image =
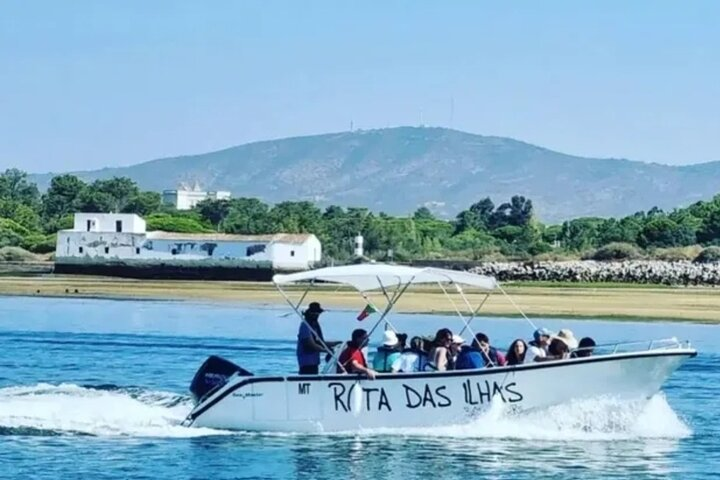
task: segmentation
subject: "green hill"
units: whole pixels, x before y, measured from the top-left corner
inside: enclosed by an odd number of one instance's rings
[[[397,214],[410,212],[425,204],[437,214],[451,216],[480,198],[489,196],[497,202],[505,201],[516,193],[532,199],[540,218],[545,221],[556,221],[579,216],[620,216],[656,206],[667,209],[685,205],[710,197],[720,191],[720,161],[680,167],[617,159],[594,159],[567,155],[512,139],[477,135],[443,128],[398,127],[385,129],[337,133],[257,142],[203,154],[155,160],[128,167],[74,173],[86,180],[125,175],[137,181],[141,188],[154,190],[173,189],[181,182],[198,182],[207,190],[231,190],[234,196],[258,197],[269,202],[308,199],[324,205],[366,206],[373,210]],[[33,179],[44,189],[52,175],[33,175]]]

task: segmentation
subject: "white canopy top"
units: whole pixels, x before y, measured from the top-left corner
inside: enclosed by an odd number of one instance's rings
[[[350,285],[359,291],[368,291],[408,284],[452,283],[476,287],[489,290],[494,289],[497,285],[495,278],[465,272],[435,268],[420,268],[405,266],[382,264],[359,264],[344,266],[323,268],[309,271],[290,274],[278,274],[273,276],[273,282],[278,285],[288,284],[313,280]]]

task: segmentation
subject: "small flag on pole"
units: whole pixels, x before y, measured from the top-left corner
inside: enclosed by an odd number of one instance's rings
[[[377,312],[377,310],[373,305],[369,304],[367,304],[365,308],[361,311],[357,317],[358,322],[363,320],[373,313]]]

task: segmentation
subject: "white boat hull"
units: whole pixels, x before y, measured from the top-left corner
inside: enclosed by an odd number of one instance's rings
[[[480,370],[380,375],[374,380],[348,375],[268,377],[232,377],[228,383],[197,405],[187,418],[192,426],[237,430],[312,432],[331,431],[348,431],[364,429],[465,424],[488,408],[494,396],[520,411],[565,403],[570,400],[606,396],[622,399],[648,398],[658,392],[667,378],[688,358],[697,355],[694,349],[684,348],[619,354]]]

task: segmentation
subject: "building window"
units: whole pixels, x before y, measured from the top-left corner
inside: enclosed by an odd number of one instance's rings
[[[116,223],[116,232],[122,232],[122,222],[121,220],[117,220]]]
[[[295,251],[293,250],[290,251],[290,256],[293,257],[295,256]]]
[[[83,250],[84,250],[82,246],[80,246],[79,249],[79,253],[82,254],[83,254]]]
[[[251,245],[246,248],[246,256],[251,256],[256,254],[261,253],[266,251],[266,245],[262,244],[258,244],[254,245]]]
[[[93,224],[92,220],[87,220],[87,230],[88,232],[91,231],[92,227],[92,222]]]
[[[105,254],[109,254],[110,248],[106,246],[104,249],[105,253]]]
[[[138,247],[136,247],[135,251],[137,252],[135,253],[139,255],[140,253],[140,248]]]

